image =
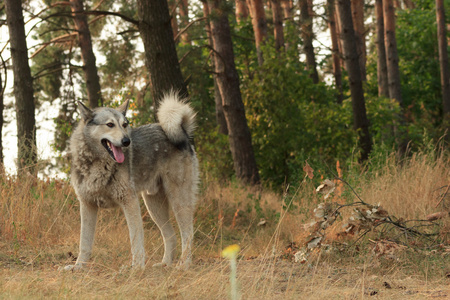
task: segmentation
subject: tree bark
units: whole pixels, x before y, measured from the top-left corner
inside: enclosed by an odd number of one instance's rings
[[[384,21],[385,35],[385,46],[386,50],[388,79],[389,93],[390,98],[396,100],[402,107],[401,86],[399,68],[399,61],[395,33],[395,9],[393,5],[393,0],[383,0]]]
[[[312,78],[314,83],[318,83],[319,81],[318,75],[315,55],[314,51],[313,42],[314,35],[313,34],[313,22],[312,15],[309,13],[312,9],[310,0],[300,0],[300,12],[301,30],[301,34],[303,41],[303,47],[306,57],[306,64],[308,69],[310,73],[310,77]]]
[[[164,94],[172,90],[178,91],[181,97],[188,97],[188,92],[182,76],[181,70],[178,59],[169,15],[168,4],[166,0],[154,0],[150,1],[144,0],[137,0],[139,23],[139,32],[144,45],[146,60],[146,66],[150,74],[152,93],[155,111],[157,111],[160,101]]]
[[[243,21],[247,19],[249,15],[249,10],[247,4],[245,0],[235,0],[235,5],[236,7],[235,11],[236,19],[239,25],[242,21]]]
[[[362,75],[363,80],[366,81],[366,48],[365,37],[364,14],[364,0],[351,0],[351,4],[355,34],[356,35],[357,47],[359,58],[360,67]]]
[[[388,78],[386,58],[386,54],[384,30],[383,2],[383,0],[376,0],[375,3],[376,25],[376,36],[377,58],[377,73],[378,91],[378,95],[384,97],[389,98],[389,91]]]
[[[415,5],[413,1],[411,0],[404,0],[405,7],[408,9],[414,9],[415,7]]]
[[[274,29],[275,47],[277,50],[284,49],[284,36],[283,27],[282,10],[280,0],[271,0],[272,6],[272,13],[273,17]]]
[[[33,174],[37,161],[36,141],[35,128],[35,110],[33,82],[29,65],[23,14],[21,5],[22,1],[12,0],[5,0],[10,42],[10,46],[14,79],[14,89],[17,127],[18,151],[18,174],[24,173],[26,167]]]
[[[440,64],[441,82],[441,86],[443,106],[443,124],[446,131],[446,139],[448,140],[450,125],[450,79],[448,58],[447,47],[447,40],[445,18],[444,0],[436,0],[436,7],[437,29],[438,35],[439,57]]]
[[[344,57],[345,63],[347,68],[350,86],[353,112],[354,126],[358,133],[362,151],[361,154],[360,161],[366,161],[372,148],[372,142],[369,130],[369,123],[366,111],[363,87],[363,83],[357,51],[357,47],[355,39],[355,33],[352,18],[351,4],[349,0],[338,0],[338,14],[342,27],[341,38],[343,43]]]
[[[283,14],[285,19],[289,19],[292,18],[293,10],[293,5],[292,0],[281,0],[281,6],[283,10]]]
[[[383,0],[384,25],[385,33],[385,38],[386,60],[388,77],[389,97],[396,100],[399,104],[401,108],[401,112],[398,116],[398,124],[394,124],[394,135],[396,138],[399,145],[399,154],[402,155],[406,153],[408,142],[407,132],[401,132],[406,123],[404,115],[404,105],[402,100],[399,64],[395,32],[395,9],[393,4],[393,0]]]
[[[335,84],[337,92],[337,103],[341,104],[343,101],[342,75],[340,54],[339,50],[337,29],[335,9],[336,8],[335,4],[335,0],[327,0],[328,12],[328,23],[332,45],[332,56],[333,72],[335,80]]]
[[[85,77],[89,105],[92,109],[103,104],[101,92],[100,81],[96,65],[96,60],[92,46],[92,41],[87,19],[87,17],[84,13],[83,0],[70,0],[71,9],[74,15],[74,19],[75,27],[78,33],[78,37],[83,63],[84,64],[83,69]]]
[[[179,9],[180,19],[180,24],[182,28],[183,29],[187,27],[189,23],[189,11],[188,0],[181,0],[180,3]],[[184,44],[189,44],[191,43],[189,34],[188,29],[181,34],[181,43]]]
[[[251,136],[246,119],[244,106],[239,86],[239,79],[234,60],[234,55],[228,18],[228,14],[225,0],[209,0],[210,12],[214,16],[211,20],[213,47],[216,52],[215,58],[215,71],[217,75],[217,82],[222,98],[222,103],[229,133],[230,149],[233,157],[235,173],[238,179],[247,184],[255,184],[259,183],[259,176],[251,141]]]
[[[340,37],[341,35],[342,30],[341,29],[342,27],[340,19],[338,16],[338,5],[337,0],[335,0],[335,14],[336,28],[337,36]],[[346,68],[346,67],[343,55],[344,52],[342,43],[343,43],[341,38],[339,38],[338,41],[338,46],[340,55],[341,65],[345,70]]]
[[[178,0],[168,0],[168,4],[170,13],[172,13],[171,18],[171,25],[174,39],[178,34],[179,28],[178,29],[177,12],[177,8],[176,6],[178,2]]]
[[[218,124],[218,132],[225,135],[228,135],[228,130],[222,104],[222,99],[218,85],[217,80],[217,74],[213,74],[214,86],[215,111],[217,126]],[[203,9],[204,17],[208,18],[205,24],[209,44],[213,48],[213,42],[211,34],[210,16],[210,12],[208,2],[205,0],[201,3],[203,3]],[[212,50],[212,59],[211,64],[214,70],[215,69],[214,62],[214,58],[215,54]]]
[[[265,15],[264,5],[262,0],[248,0],[249,7],[252,20],[253,29],[254,31],[256,48],[257,52],[258,62],[260,66],[263,64],[264,60],[262,51],[261,47],[264,43],[267,36],[268,29],[267,28],[267,23]]]

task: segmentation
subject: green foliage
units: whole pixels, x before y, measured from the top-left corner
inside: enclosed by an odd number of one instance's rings
[[[318,157],[326,161],[331,161],[340,156],[348,156],[355,141],[355,136],[349,125],[351,121],[351,114],[347,107],[335,104],[333,91],[323,84],[313,84],[303,65],[279,53],[271,57],[265,54],[265,62],[261,69],[255,74],[253,79],[243,84],[242,93],[245,100],[247,117],[252,134],[254,147],[262,178],[278,185],[284,181],[291,182],[294,169],[300,169],[305,159],[312,157]]]
[[[439,139],[444,133],[441,127],[442,117],[442,99],[440,83],[440,72],[437,37],[435,3],[431,0],[421,0],[415,2],[417,9],[399,10],[397,16],[396,33],[402,91],[403,109],[404,116],[406,116],[408,136],[411,141],[410,146],[414,150],[422,149],[424,137],[427,136],[435,140]],[[377,98],[376,51],[369,52],[367,66],[367,98]],[[389,150],[395,141],[390,137],[382,132],[382,128],[372,128],[372,134],[382,133],[375,137],[375,143],[383,143]],[[377,114],[369,116],[372,125],[378,123],[372,119],[377,118]],[[393,107],[393,117],[400,112]],[[446,7],[450,5],[450,1],[446,1]],[[376,112],[376,107],[372,107],[372,112]],[[374,49],[374,44],[368,47]],[[391,116],[386,115],[388,121]]]

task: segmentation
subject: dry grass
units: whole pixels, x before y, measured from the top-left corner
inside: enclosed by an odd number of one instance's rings
[[[79,226],[78,203],[70,186],[64,181],[42,181],[31,178],[19,179],[1,175],[0,180],[0,298],[24,299],[31,298],[79,298],[224,299],[229,295],[229,263],[220,257],[220,251],[227,245],[238,243],[242,248],[238,264],[238,279],[242,299],[360,299],[364,298],[389,299],[446,299],[450,297],[450,258],[448,237],[449,219],[440,220],[441,235],[432,238],[433,249],[425,242],[419,246],[398,248],[389,255],[380,255],[374,251],[374,244],[363,238],[355,247],[346,247],[342,240],[335,240],[332,232],[327,236],[333,250],[314,250],[305,264],[294,263],[288,245],[292,248],[305,242],[308,233],[304,226],[312,217],[311,213],[321,199],[314,192],[314,186],[308,179],[286,198],[276,193],[243,187],[233,183],[225,186],[210,182],[202,188],[195,224],[196,228],[193,267],[187,271],[179,271],[173,268],[154,269],[149,266],[161,259],[163,253],[161,236],[148,215],[144,214],[148,267],[143,271],[134,271],[122,267],[130,262],[130,253],[127,227],[122,213],[117,210],[102,210],[99,217],[91,267],[81,272],[60,272],[58,268],[72,262],[69,252],[78,253]],[[399,167],[392,158],[376,172],[352,181],[353,187],[366,202],[375,204],[380,202],[392,215],[406,219],[422,219],[429,213],[449,210],[450,200],[446,198],[435,208],[450,180],[450,165],[446,156],[431,159],[425,155],[416,155]],[[355,200],[351,193],[346,193],[344,185],[344,194],[332,200],[343,203]],[[283,203],[291,201],[294,208],[287,212]],[[257,226],[262,218],[267,222],[264,226]],[[336,225],[333,230],[338,231],[340,227]],[[348,238],[347,244],[355,240]],[[376,234],[369,237],[375,240]]]

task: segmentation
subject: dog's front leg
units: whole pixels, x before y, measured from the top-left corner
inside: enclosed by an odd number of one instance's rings
[[[80,201],[81,230],[80,233],[80,249],[78,257],[75,265],[69,265],[64,268],[66,270],[80,269],[87,263],[91,256],[94,239],[96,224],[97,219],[98,207],[84,202],[85,201]]]
[[[145,256],[144,239],[143,224],[142,220],[140,207],[139,202],[137,198],[133,198],[128,201],[124,204],[122,206],[126,219],[128,225],[131,245],[132,257],[132,267],[139,268],[145,268]]]

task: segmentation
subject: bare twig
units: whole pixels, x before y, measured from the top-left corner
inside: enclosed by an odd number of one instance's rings
[[[447,186],[446,191],[444,193],[441,198],[436,205],[435,207],[436,209],[443,200],[447,194],[449,190],[450,186],[450,184],[448,185]]]

